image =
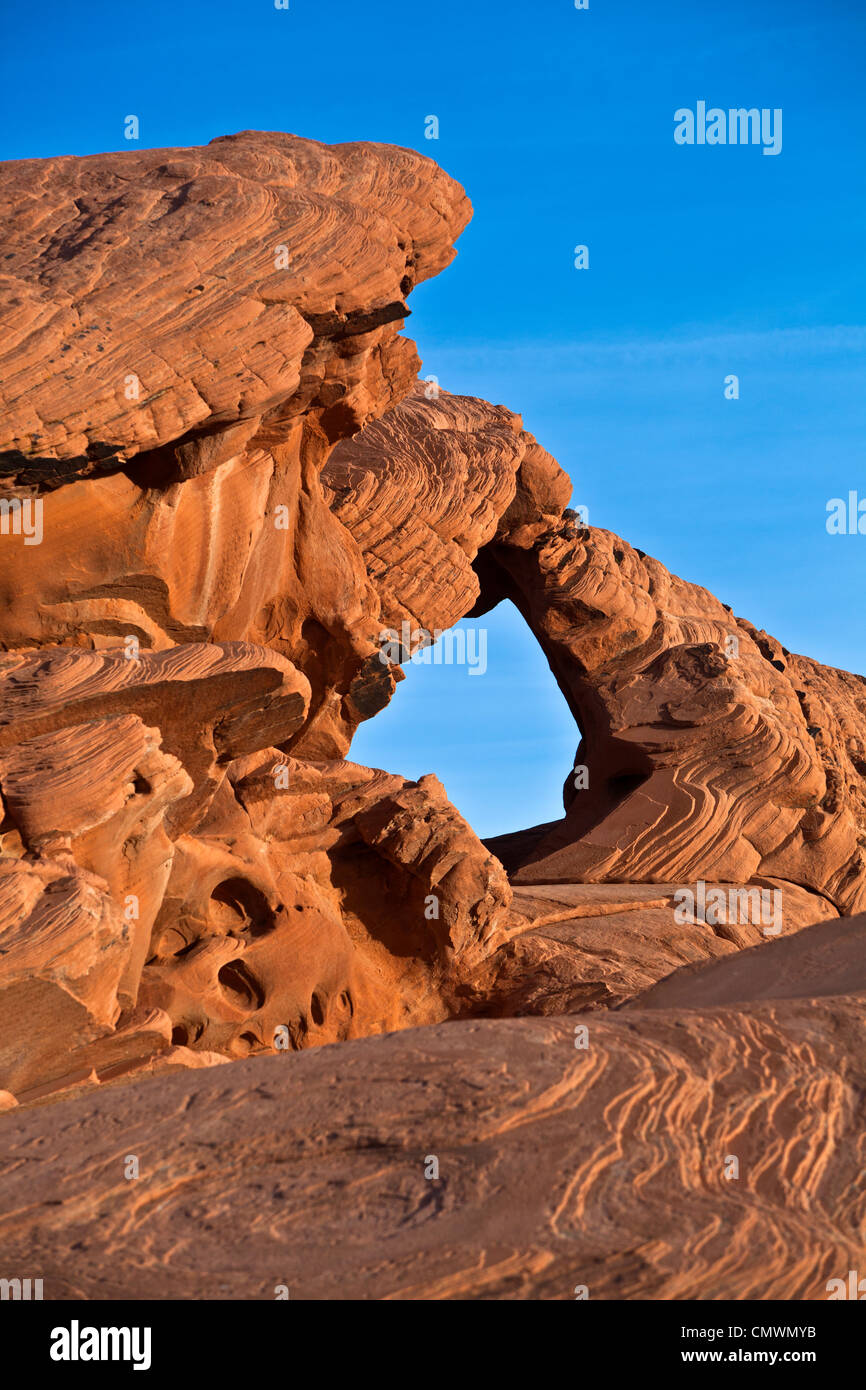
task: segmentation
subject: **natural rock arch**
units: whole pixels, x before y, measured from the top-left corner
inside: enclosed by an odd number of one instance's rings
[[[611,532],[584,525],[565,512],[572,485],[559,467],[505,408],[440,392],[432,401],[420,386],[400,406],[338,446],[322,474],[336,513],[359,541],[387,623],[445,628],[465,613],[477,616],[507,597],[519,608],[539,642],[586,742],[581,757],[589,769],[589,789],[567,799],[563,821],[502,845],[516,882],[669,882],[702,877],[746,883],[757,875],[782,877],[824,895],[837,909],[851,912],[866,904],[866,792],[857,762],[866,724],[866,681],[790,653],[699,586],[682,580]]]

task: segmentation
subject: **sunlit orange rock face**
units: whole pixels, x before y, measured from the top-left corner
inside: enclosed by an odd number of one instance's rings
[[[12,496],[41,493],[45,539],[40,547],[7,536],[0,579],[4,646],[116,647],[127,635],[158,651],[178,643],[244,640],[263,643],[310,672],[314,688],[303,743],[310,755],[342,757],[354,719],[386,702],[394,680],[374,657],[378,601],[357,551],[324,503],[317,474],[334,441],[382,413],[411,387],[419,365],[413,344],[399,335],[413,285],[447,266],[470,211],[464,191],[431,162],[409,151],[365,145],[326,146],[284,135],[241,134],[201,148],[12,163],[2,166],[3,306],[5,331],[0,350],[0,476]]]
[[[417,785],[342,762],[357,723],[384,706],[402,672],[379,659],[379,599],[358,544],[330,510],[318,474],[333,445],[404,396],[417,376],[417,352],[399,333],[411,287],[447,265],[469,209],[464,191],[423,156],[373,145],[328,147],[282,135],[238,135],[203,148],[27,162],[4,166],[4,321],[0,463],[8,514],[0,573],[4,659],[0,666],[3,913],[7,926],[4,1088],[25,1098],[139,1064],[240,1055],[281,1042],[289,1049],[447,1016],[460,975],[497,941],[511,896],[505,873],[449,804],[434,776]],[[40,537],[15,523],[15,507],[39,505]],[[28,940],[50,944],[28,960]],[[29,1029],[45,1046],[25,1049]]]
[[[400,332],[413,285],[447,266],[470,209],[462,188],[414,151],[247,132],[202,147],[0,165],[5,253],[0,279],[0,617],[0,1104],[12,1154],[46,1138],[45,1116],[62,1113],[54,1178],[73,1194],[52,1218],[56,1294],[186,1297],[220,1261],[207,1241],[196,1245],[200,1264],[166,1281],[158,1253],[181,1217],[166,1197],[146,1243],[153,1265],[129,1259],[123,1209],[99,1249],[101,1277],[65,1262],[63,1232],[83,1217],[74,1168],[124,1110],[127,1086],[154,1075],[136,1123],[151,1132],[167,1098],[162,1138],[175,1156],[159,1183],[206,1201],[217,1171],[240,1230],[248,1227],[244,1190],[225,1185],[223,1157],[244,1143],[259,1151],[269,1124],[328,1135],[326,1187],[349,1151],[380,1144],[411,1156],[375,1177],[354,1263],[337,1293],[326,1260],[342,1210],[318,1210],[301,1154],[286,1202],[287,1241],[303,1213],[311,1234],[294,1275],[311,1297],[565,1297],[586,1282],[601,1296],[820,1297],[821,1279],[851,1264],[864,1087],[842,1075],[862,1015],[861,924],[845,917],[866,907],[866,681],[792,654],[707,592],[569,510],[571,481],[511,409],[419,384],[415,347]],[[563,818],[482,844],[431,771],[417,782],[347,760],[356,728],[397,698],[406,658],[434,634],[509,599],[525,617],[575,718],[576,769],[564,768]],[[466,1152],[498,1134],[497,1209],[486,1227],[466,1221],[489,1179],[451,1184],[428,1225],[423,1154]],[[735,1221],[721,1176],[750,1096],[759,1095]],[[238,1252],[228,1296],[257,1296],[256,1269],[282,1228],[262,1197],[267,1240]],[[34,1241],[25,1202],[0,1224],[5,1250]],[[805,1197],[791,1155],[809,1135],[821,1174]],[[377,1195],[379,1182],[399,1188],[405,1232]],[[214,1149],[214,1174],[194,1159],[197,1123]],[[364,1272],[386,1238],[393,1253],[367,1288]],[[684,1211],[673,1248],[663,1213]],[[730,1221],[727,1245],[706,1237]],[[739,911],[706,911],[715,896]]]
[[[407,151],[245,134],[200,149],[9,164],[2,171],[8,243],[3,289],[12,331],[4,343],[1,470],[8,513],[3,542],[0,700],[4,953],[3,1089],[25,1098],[154,1064],[225,1059],[280,1045],[288,1050],[447,1017],[462,976],[502,939],[511,893],[504,871],[453,808],[433,775],[416,784],[342,761],[355,727],[385,704],[402,672],[380,656],[381,603],[356,540],[332,513],[318,474],[335,441],[382,413],[413,386],[419,363],[412,344],[398,334],[413,285],[446,265],[470,211],[463,190],[428,160]],[[16,521],[39,506],[39,533]]]
[[[786,879],[810,889],[842,913],[866,907],[866,680],[794,655],[705,590],[682,580],[614,534],[564,515],[571,487],[560,469],[505,408],[444,394],[430,402],[420,387],[401,405],[335,450],[323,472],[337,514],[361,543],[389,625],[442,630],[467,613],[482,614],[504,598],[514,602],[535,634],[582,733],[574,764],[587,770],[585,777],[566,776],[564,821],[497,841],[518,883],[686,881],[697,877],[742,883],[761,877]]]

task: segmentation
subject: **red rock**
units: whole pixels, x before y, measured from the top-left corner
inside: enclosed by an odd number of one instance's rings
[[[308,674],[314,687],[311,714],[300,741],[308,757],[341,757],[358,720],[386,704],[396,678],[377,662],[378,604],[355,545],[324,504],[318,472],[335,440],[357,429],[411,389],[419,363],[413,345],[399,336],[408,292],[447,264],[470,210],[463,190],[428,159],[391,146],[328,146],[286,135],[246,132],[192,150],[161,150],[0,164],[0,219],[9,249],[0,281],[0,305],[8,331],[0,352],[0,473],[12,497],[41,493],[44,542],[4,535],[0,590],[5,646],[118,647],[128,636],[157,651],[177,643],[244,640],[272,647]],[[281,247],[288,247],[290,265],[275,269]]]
[[[141,1000],[171,1016],[178,1043],[237,1056],[274,1046],[294,1049],[447,1018],[464,978],[501,944],[508,924],[511,893],[504,872],[450,804],[433,776],[415,784],[348,763],[299,763],[272,749],[232,765],[229,782],[195,832],[176,841],[173,866],[142,978]],[[273,766],[286,767],[288,787],[275,793]]]
[[[44,1273],[45,1297],[185,1299],[273,1299],[277,1283],[289,1286],[291,1300],[574,1300],[579,1285],[597,1300],[826,1300],[828,1280],[859,1266],[862,1244],[859,1186],[866,1150],[862,969],[866,916],[839,930],[822,926],[695,969],[675,1005],[549,1018],[455,1021],[309,1051],[293,1058],[256,1057],[224,1067],[111,1086],[49,1108],[11,1110],[0,1127],[0,1153],[8,1176],[0,1236],[6,1261]],[[750,976],[756,987],[732,1003],[720,977],[749,956],[768,965]],[[139,1155],[138,1181],[120,1182],[120,1152]],[[857,994],[837,994],[840,976],[853,967]],[[785,998],[764,997],[773,975],[785,981]],[[210,1216],[215,1209],[232,1219],[232,1241]],[[429,1156],[438,1158],[439,1177],[426,1179]],[[716,1003],[698,1003],[710,979]],[[821,963],[808,966],[809,947],[818,945]]]
[[[841,913],[866,906],[866,796],[862,772],[866,750],[866,680],[791,654],[695,584],[686,583],[609,531],[575,525],[560,515],[568,494],[561,470],[500,406],[444,395],[430,403],[420,390],[357,437],[338,446],[323,474],[336,512],[359,539],[391,626],[407,616],[429,629],[446,628],[466,613],[482,614],[507,597],[515,603],[538,639],[583,736],[574,761],[588,770],[589,788],[581,791],[566,777],[564,821],[490,844],[506,854],[517,883],[722,880],[745,883],[761,876],[789,880],[818,892]]]
[[[285,421],[310,408],[326,429],[332,416],[340,434],[377,412],[370,379],[383,390],[389,356],[398,368],[412,353],[390,350],[408,291],[450,262],[453,241],[468,221],[469,205],[461,189],[428,159],[396,147],[355,144],[328,146],[280,133],[243,132],[195,149],[161,149],[1,164],[5,336],[0,362],[3,421],[0,450],[22,454],[5,460],[5,469],[25,484],[42,474],[49,485],[117,469],[126,460],[167,445],[180,449],[179,470],[183,476],[214,466],[214,445],[199,432],[244,421],[280,426],[280,442],[289,434]],[[133,373],[141,384],[138,398],[131,397]]]
[[[398,334],[410,288],[448,263],[469,211],[463,190],[421,155],[384,146],[337,146],[249,132],[192,148],[0,165],[9,254],[0,277],[0,300],[11,329],[0,350],[0,480],[0,1110],[8,1193],[0,1233],[7,1257],[43,1263],[50,1296],[200,1297],[204,1279],[236,1298],[288,1279],[298,1297],[572,1298],[575,1282],[603,1298],[824,1297],[824,1280],[850,1266],[857,1246],[855,1184],[864,1159],[858,1046],[864,984],[858,958],[866,918],[838,919],[866,905],[866,681],[799,656],[609,532],[575,523],[568,478],[508,408],[419,386],[415,348]],[[524,614],[574,715],[590,784],[578,791],[567,768],[563,819],[481,844],[431,773],[417,782],[345,761],[354,731],[392,698],[403,671],[384,640],[408,625],[410,646],[507,598]],[[782,937],[768,943],[764,924],[682,906],[701,879],[707,894],[782,894]],[[117,1126],[129,1151],[145,1154],[146,1203],[116,1182]],[[200,1218],[216,1201],[238,1235],[230,1251]],[[7,523],[20,503],[39,504],[40,542]],[[723,1172],[732,1151],[743,1166],[735,1202]],[[441,1157],[439,1188],[423,1177],[428,1154]],[[19,1160],[42,1144],[38,1177]],[[63,1192],[47,1223],[42,1191]]]

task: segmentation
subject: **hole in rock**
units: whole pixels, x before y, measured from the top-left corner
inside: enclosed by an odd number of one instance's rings
[[[261,1008],[264,998],[263,993],[258,983],[240,959],[222,965],[218,973],[218,980],[230,1002],[240,1008],[249,1010]]]
[[[204,1033],[204,1025],[199,1022],[180,1022],[173,1027],[171,1037],[172,1044],[178,1046],[193,1046]]]
[[[563,782],[573,765],[580,733],[541,648],[519,612],[507,599],[480,617],[467,618],[448,631],[416,661],[408,660],[403,667],[406,679],[400,683],[388,707],[359,727],[348,756],[354,761],[415,779],[432,772],[441,780],[450,799],[479,836],[486,838],[547,822],[563,818]]]
[[[186,936],[178,928],[169,927],[160,933],[155,942],[155,949],[152,958],[162,958],[179,957],[189,952],[196,942],[189,943]]]
[[[275,922],[275,916],[264,894],[254,884],[240,877],[231,877],[221,882],[212,890],[209,911],[209,921],[212,926],[228,934],[245,932],[254,937],[262,935],[273,929]]]
[[[161,944],[160,947],[160,954],[165,955],[169,954],[174,955],[175,959],[181,959],[189,956],[200,947],[202,943],[198,937],[186,943],[174,950],[170,950]],[[184,939],[181,935],[179,940],[183,941]]]

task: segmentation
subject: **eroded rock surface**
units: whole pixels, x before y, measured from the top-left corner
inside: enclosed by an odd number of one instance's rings
[[[6,498],[41,502],[41,545],[11,532],[3,536],[0,646],[117,647],[129,636],[156,650],[178,643],[243,640],[268,645],[304,670],[313,688],[309,716],[297,740],[309,757],[343,757],[353,728],[388,701],[396,676],[377,661],[378,603],[357,548],[324,503],[318,473],[333,443],[383,412],[411,388],[420,365],[412,343],[399,335],[410,289],[448,264],[470,211],[464,191],[431,161],[410,151],[371,145],[328,146],[282,134],[243,133],[191,150],[163,150],[0,164],[3,239],[9,247],[0,278],[0,307],[7,329],[0,351],[0,473]]]
[[[280,133],[247,132],[217,139],[204,148],[166,149],[10,162],[1,166],[5,338],[0,356],[2,423],[0,455],[7,478],[48,487],[119,468],[143,454],[171,445],[172,464],[181,477],[207,472],[237,449],[241,434],[224,428],[241,423],[249,440],[265,425],[282,442],[288,420],[310,409],[339,436],[371,416],[411,372],[412,348],[395,337],[410,289],[449,263],[454,240],[469,219],[469,204],[461,188],[431,161],[408,150],[368,144],[325,145]]]
[[[866,905],[866,681],[792,654],[709,594],[568,509],[572,482],[510,409],[417,383],[418,355],[400,332],[412,286],[447,265],[470,210],[462,188],[413,151],[246,132],[206,146],[0,165],[7,254],[0,277],[0,585],[0,1093],[4,1255],[39,1265],[50,1297],[267,1297],[282,1282],[299,1298],[571,1298],[578,1283],[598,1297],[824,1297],[823,1280],[855,1266],[862,1141],[862,919],[839,918]],[[432,773],[416,781],[346,761],[354,731],[395,696],[407,657],[443,629],[508,599],[525,615],[575,718],[579,776],[565,768],[564,818],[481,843]],[[712,916],[701,894],[774,904],[771,916]],[[125,1152],[142,1153],[145,1197],[122,1179],[117,1126]],[[724,1177],[731,1154],[742,1164],[739,1184]]]
[[[580,1289],[591,1298],[825,1300],[828,1284],[862,1261],[862,1172],[866,1154],[863,994],[835,994],[841,972],[863,955],[866,918],[860,916],[827,951],[823,926],[751,951],[753,991],[713,989],[717,1000],[700,1003],[707,982],[735,964],[731,957],[696,970],[673,1006],[558,1018],[461,1021],[323,1048],[291,1058],[258,1057],[210,1072],[163,1076],[39,1109],[9,1112],[0,1128],[0,1161],[8,1197],[0,1237],[10,1273],[40,1270],[48,1297],[265,1299],[287,1285],[292,1299],[573,1300]],[[809,934],[821,942],[821,965],[807,970],[793,955]],[[140,1179],[124,1180],[123,1155],[139,1156]],[[775,975],[784,979],[784,998],[766,997]],[[584,1045],[575,1047],[575,1025],[586,1024]],[[226,1240],[225,1212],[232,1215],[232,1239]]]
[[[763,876],[788,880],[821,894],[839,911],[852,912],[866,904],[866,679],[794,655],[699,586],[682,580],[611,532],[584,525],[564,508],[571,488],[561,470],[505,408],[443,394],[431,402],[420,389],[385,417],[336,449],[323,474],[335,509],[358,538],[390,624],[442,630],[467,613],[480,615],[507,598],[518,607],[540,643],[582,735],[574,763],[586,769],[586,788],[566,777],[564,821],[491,844],[503,851],[518,883],[718,879],[743,883]]]

